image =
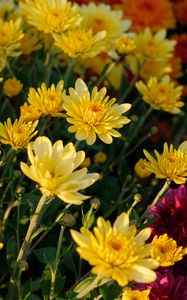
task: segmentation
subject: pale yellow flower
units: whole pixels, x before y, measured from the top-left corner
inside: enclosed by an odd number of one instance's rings
[[[120,286],[125,286],[132,281],[147,283],[153,282],[156,278],[156,273],[152,269],[157,268],[158,264],[155,260],[150,258],[151,244],[145,244],[145,242],[150,236],[151,232],[151,228],[146,228],[137,233],[136,227],[133,225],[129,226],[129,219],[128,214],[122,213],[115,221],[112,228],[110,221],[106,221],[101,217],[98,218],[97,225],[93,230],[93,234],[87,228],[83,227],[80,229],[81,233],[74,230],[71,230],[72,237],[78,245],[77,251],[83,259],[87,260],[93,267],[92,272],[102,278],[110,278],[117,281]]]
[[[64,32],[71,29],[75,28],[80,25],[81,19],[80,13],[77,10],[76,6],[71,3],[70,1],[62,0],[25,0],[25,2],[20,3],[20,7],[23,14],[27,19],[28,23],[35,27],[40,31],[51,34],[57,32]]]
[[[14,77],[10,78],[5,81],[4,80],[3,87],[3,93],[9,97],[13,97],[17,95],[21,92],[23,85],[20,80],[19,80]]]
[[[67,116],[67,121],[73,125],[68,128],[68,132],[76,132],[76,140],[85,140],[90,145],[94,143],[96,139],[96,135],[105,143],[109,144],[112,143],[112,137],[119,137],[122,135],[114,128],[120,128],[124,125],[129,123],[130,121],[126,116],[122,116],[122,114],[130,109],[131,105],[127,103],[119,105],[115,103],[116,99],[114,98],[109,101],[109,96],[106,96],[107,89],[103,87],[99,92],[96,86],[93,88],[91,95],[85,83],[81,79],[77,79],[75,86],[75,89],[71,88],[69,90],[69,96],[64,96],[64,108],[66,112]]]
[[[183,259],[183,255],[187,255],[187,248],[183,248],[182,246],[178,246],[176,241],[172,238],[169,238],[167,234],[164,234],[160,236],[155,235],[152,241],[151,255],[157,262],[158,260],[159,265],[163,267],[166,267],[174,265],[177,261],[179,261]]]
[[[156,178],[167,179],[170,181],[174,181],[177,184],[184,184],[187,179],[187,154],[186,150],[183,150],[182,144],[180,145],[178,149],[174,149],[173,145],[168,146],[166,142],[164,145],[164,150],[162,154],[159,154],[155,149],[154,151],[156,158],[155,160],[145,149],[144,152],[145,155],[148,160],[149,161],[145,163],[145,166],[148,170],[156,175]]]
[[[1,0],[0,3],[0,17],[3,18],[7,18],[7,15],[9,18],[9,16],[16,8],[15,4],[13,0]]]
[[[159,82],[156,77],[152,77],[148,80],[147,84],[144,84],[143,81],[140,81],[135,84],[138,91],[142,94],[143,98],[143,100],[155,109],[164,111],[175,114],[180,113],[180,107],[184,106],[184,102],[180,101],[180,100],[182,93],[183,87],[179,85],[177,87],[175,83],[175,82],[170,80],[169,76],[165,75]]]
[[[145,159],[140,158],[135,165],[134,170],[137,176],[142,179],[150,177],[152,173],[148,170],[146,169],[145,164],[148,161]]]
[[[32,122],[25,122],[21,119],[23,118],[16,119],[14,123],[12,123],[10,118],[8,118],[4,125],[0,122],[0,142],[4,144],[8,144],[11,145],[12,149],[16,150],[24,148],[27,148],[28,144],[33,137],[37,134],[37,131],[35,131],[38,121]]]
[[[25,102],[20,108],[20,115],[22,119],[26,122],[39,120],[39,119],[41,116],[41,112],[40,112],[38,107],[31,105],[29,105],[29,104]]]
[[[122,299],[120,300],[149,300],[150,289],[142,290],[141,291],[137,290],[131,290],[130,288],[126,288],[123,294],[122,295]]]
[[[136,44],[134,40],[127,35],[123,34],[125,35],[121,35],[116,41],[115,44],[115,48],[119,54],[123,54],[123,55],[132,53],[133,52],[136,50]]]
[[[76,170],[81,164],[85,157],[84,151],[80,151],[76,152],[75,148],[71,142],[64,147],[61,140],[57,141],[53,146],[51,142],[47,137],[43,136],[37,138],[34,142],[28,145],[28,155],[31,165],[29,166],[25,163],[21,161],[21,169],[24,174],[31,179],[39,184],[42,194],[49,196],[53,196],[55,195],[65,202],[74,204],[79,205],[85,200],[90,197],[83,195],[77,191],[84,189],[92,184],[99,178],[99,174],[95,173],[87,173],[87,168]]]
[[[69,56],[74,58],[75,57],[79,57],[83,59],[96,56],[96,55],[105,50],[105,45],[103,42],[106,32],[104,31],[98,32],[97,34],[93,35],[91,30],[85,31],[87,30],[81,29],[77,29],[75,30],[70,30],[60,35],[56,34],[54,35],[55,43],[56,46],[63,51]]]
[[[65,92],[63,89],[64,85],[64,81],[60,80],[57,85],[56,88],[54,84],[52,84],[50,88],[47,88],[45,83],[42,83],[40,88],[39,86],[36,91],[34,88],[30,88],[29,91],[28,97],[27,99],[30,104],[32,107],[36,107],[41,114],[42,117],[49,115],[56,117],[60,117],[63,116],[62,112],[64,108],[63,107],[64,98]]]

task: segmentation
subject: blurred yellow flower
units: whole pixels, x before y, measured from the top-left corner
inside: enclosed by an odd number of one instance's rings
[[[64,147],[61,140],[57,141],[53,146],[51,142],[47,137],[43,136],[37,138],[34,142],[28,145],[28,155],[31,165],[32,166],[28,166],[25,162],[21,162],[21,169],[24,174],[31,179],[39,184],[42,194],[49,196],[53,196],[55,195],[65,202],[78,205],[84,201],[90,197],[83,195],[77,191],[84,189],[92,184],[99,178],[99,174],[95,173],[87,173],[87,168],[76,170],[81,164],[85,157],[84,151],[80,151],[76,152],[75,148],[72,143],[69,143]]]
[[[96,56],[96,55],[105,50],[105,45],[103,42],[106,32],[104,31],[99,32],[95,35],[93,35],[91,30],[77,29],[75,30],[70,30],[60,35],[56,34],[54,35],[55,43],[56,46],[67,54],[68,56],[73,57],[79,57],[83,59]]]
[[[130,288],[126,288],[123,294],[122,295],[122,299],[120,300],[149,300],[150,289],[142,290],[141,291],[137,290],[131,290]]]
[[[85,157],[85,158],[81,164],[81,167],[84,167],[88,168],[91,164],[91,159],[89,157]]]
[[[20,42],[21,42],[21,46],[22,54],[27,55],[29,55],[33,52],[37,51],[42,48],[42,44],[37,33],[33,31],[32,32],[28,32],[24,33],[24,37],[22,38]]]
[[[140,158],[135,165],[134,170],[137,176],[142,179],[146,178],[151,176],[152,173],[148,170],[146,169],[145,164],[148,161],[145,159]]]
[[[143,97],[143,100],[155,109],[164,111],[175,114],[180,113],[180,107],[184,106],[184,103],[180,100],[182,93],[183,87],[179,85],[177,87],[175,82],[170,80],[170,77],[166,75],[159,82],[156,77],[152,77],[148,80],[147,84],[144,84],[142,80],[136,83],[136,87]]]
[[[71,234],[73,238],[78,245],[77,251],[83,259],[87,260],[93,267],[92,272],[103,278],[110,278],[117,281],[120,286],[125,286],[132,281],[147,283],[153,282],[156,278],[156,273],[152,269],[156,268],[160,265],[155,260],[150,258],[151,244],[145,244],[145,242],[150,236],[151,232],[151,228],[145,228],[137,234],[136,227],[133,225],[129,226],[129,218],[126,213],[122,213],[115,221],[112,228],[110,221],[106,221],[100,216],[97,221],[97,226],[93,228],[94,233],[91,233],[87,228],[83,227],[80,229],[81,233],[71,229]]]
[[[24,148],[27,148],[28,144],[33,137],[37,134],[37,131],[35,131],[38,121],[32,122],[24,122],[21,118],[17,119],[16,119],[14,123],[12,123],[10,118],[9,117],[5,123],[4,121],[4,126],[0,121],[0,142],[4,144],[8,144],[11,145],[12,149],[16,150]]]
[[[164,145],[164,150],[162,154],[159,154],[155,149],[154,151],[156,158],[155,160],[145,149],[144,152],[145,155],[148,160],[149,161],[145,163],[145,166],[148,170],[156,175],[156,178],[167,179],[170,181],[174,181],[177,184],[184,184],[187,179],[187,153],[182,147],[183,143],[178,149],[174,149],[173,145],[168,146],[167,142]]]
[[[0,3],[0,16],[1,18],[5,18],[9,17],[10,14],[14,11],[15,11],[16,7],[14,1],[12,0],[1,0]]]
[[[1,241],[0,244],[0,251],[4,246],[4,245]]]
[[[3,87],[3,93],[9,97],[13,97],[19,94],[22,89],[23,85],[20,80],[19,80],[14,77],[12,78],[10,78],[5,81],[4,80]]]
[[[63,0],[26,0],[20,3],[21,13],[26,17],[29,24],[35,27],[40,31],[51,34],[57,32],[64,32],[71,29],[75,28],[80,25],[81,19],[80,13],[77,10],[76,6],[69,1]]]
[[[123,55],[131,53],[135,51],[136,49],[136,44],[134,40],[127,35],[123,34],[125,35],[121,35],[116,41],[115,45],[115,49],[116,49],[118,53]]]
[[[30,105],[29,104],[25,102],[20,108],[20,115],[21,117],[25,122],[34,121],[38,120],[41,116],[41,112],[40,112],[38,107]]]
[[[107,155],[103,152],[98,152],[94,157],[94,163],[97,164],[101,164],[105,162],[107,158]]]
[[[56,117],[60,117],[65,115],[63,113],[62,115],[63,108],[64,110],[63,106],[65,91],[63,90],[64,86],[64,81],[60,80],[56,86],[53,83],[50,88],[47,88],[45,83],[42,83],[40,88],[39,86],[36,91],[34,88],[30,88],[29,91],[28,97],[27,99],[30,104],[32,107],[36,107],[41,114],[42,117],[49,115]]]
[[[160,236],[155,235],[152,241],[151,255],[157,262],[158,260],[159,265],[163,267],[166,267],[174,265],[177,261],[179,261],[183,259],[183,255],[187,255],[187,248],[183,248],[182,246],[177,246],[176,242],[173,238],[169,238],[167,234],[164,234]]]
[[[130,109],[131,105],[128,103],[119,105],[115,103],[116,99],[114,98],[109,101],[109,96],[106,96],[107,89],[103,87],[99,92],[95,86],[90,95],[88,88],[85,83],[79,78],[76,82],[75,89],[71,88],[69,90],[69,96],[64,96],[64,108],[67,114],[67,121],[73,125],[68,128],[69,132],[76,132],[76,140],[85,140],[90,145],[94,143],[96,139],[96,135],[105,143],[109,144],[112,143],[112,136],[120,138],[121,134],[113,128],[121,128],[124,124],[128,124],[130,121],[126,116],[122,116],[122,114]]]

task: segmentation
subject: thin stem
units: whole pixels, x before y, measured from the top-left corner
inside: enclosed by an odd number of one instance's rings
[[[119,62],[120,58],[116,59],[118,60],[112,62],[112,63],[107,66],[105,72],[103,72],[103,73],[100,77],[97,83],[97,86],[99,86],[103,81],[106,77],[112,70],[117,64]]]
[[[6,66],[8,70],[10,75],[13,77],[15,77],[15,75],[13,70],[11,66],[7,57],[6,58]]]
[[[0,232],[1,238],[3,241],[4,234],[6,223],[12,210],[16,205],[15,202],[10,202],[4,214],[2,221],[0,225]],[[11,183],[12,185],[12,182]]]
[[[124,99],[125,101],[127,97],[132,90],[132,88],[133,88],[136,81],[137,81],[138,77],[136,74],[131,81],[127,89],[124,93],[120,98],[118,102],[119,103],[123,103],[124,101]]]

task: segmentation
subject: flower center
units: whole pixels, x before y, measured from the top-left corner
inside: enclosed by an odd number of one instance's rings
[[[90,106],[92,107],[90,107],[93,112],[101,112],[102,110],[102,108],[100,104],[95,103]]]
[[[118,241],[115,241],[111,242],[111,247],[116,251],[122,250],[121,249],[123,246],[122,242]]]
[[[93,23],[91,28],[92,28],[94,34],[98,33],[100,31],[104,30],[104,23],[102,19],[97,18],[95,19],[94,19]]]

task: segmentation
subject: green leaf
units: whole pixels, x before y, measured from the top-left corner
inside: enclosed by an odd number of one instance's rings
[[[93,277],[89,277],[80,282],[75,288],[74,290],[76,293],[80,293],[81,292],[91,284],[95,279],[95,277],[91,276]]]
[[[56,254],[56,248],[54,247],[44,247],[46,248],[42,248],[34,250],[33,252],[39,261],[45,264],[52,263],[54,262]]]
[[[11,237],[8,241],[7,245],[6,250],[7,263],[10,268],[12,263],[14,261],[16,261],[17,255],[18,254],[17,251],[17,245],[15,237]]]
[[[36,230],[34,233],[31,237],[31,241],[33,241],[34,238],[37,237],[40,233],[49,229],[49,228],[45,226],[43,227],[42,227]]]
[[[117,284],[113,282],[110,282],[104,285],[99,288],[101,295],[103,296],[103,300],[109,300],[107,299],[113,300],[115,299],[121,294],[122,290]]]

